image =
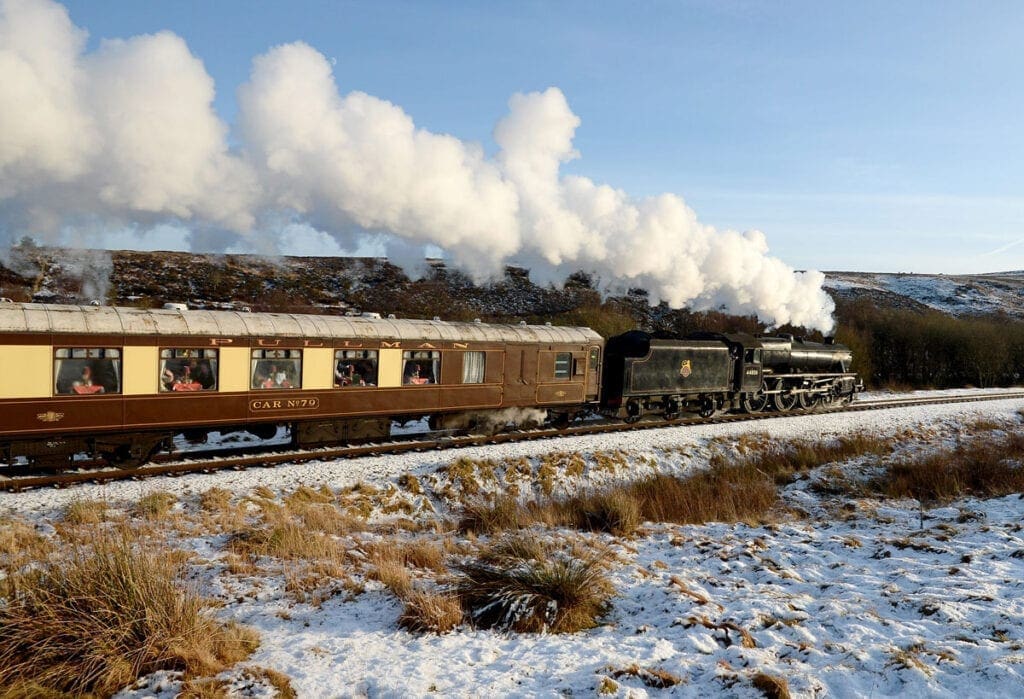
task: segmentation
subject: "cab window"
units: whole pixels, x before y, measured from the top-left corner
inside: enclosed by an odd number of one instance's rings
[[[378,350],[335,350],[334,386],[338,387],[359,386],[373,386],[377,385],[378,365]]]
[[[467,351],[463,353],[463,372],[462,383],[467,384],[474,384],[483,383],[485,374],[485,353],[481,351]]]
[[[554,378],[559,379],[569,379],[572,371],[572,354],[568,352],[556,354],[554,364]]]
[[[301,373],[302,351],[297,349],[257,349],[252,351],[252,364],[251,385],[253,389],[301,388]]]
[[[212,390],[217,389],[218,350],[206,348],[165,348],[160,350],[160,392],[190,392]]]
[[[440,352],[436,351],[417,351],[403,351],[403,385],[424,385],[435,384],[439,382]]]
[[[55,394],[72,395],[116,394],[121,392],[121,348],[57,348],[54,355]]]

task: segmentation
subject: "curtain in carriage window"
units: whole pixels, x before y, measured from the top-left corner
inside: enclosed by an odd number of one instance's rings
[[[483,383],[485,371],[485,353],[481,351],[468,351],[463,353],[463,375],[462,382],[465,384]]]

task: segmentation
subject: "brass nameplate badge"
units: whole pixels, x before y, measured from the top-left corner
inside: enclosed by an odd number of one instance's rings
[[[255,412],[262,411],[293,410],[317,410],[320,406],[320,402],[319,398],[313,397],[309,398],[273,399],[254,399],[250,400],[250,410]]]
[[[36,416],[39,421],[52,423],[57,422],[63,419],[64,413],[52,411],[40,413]]]

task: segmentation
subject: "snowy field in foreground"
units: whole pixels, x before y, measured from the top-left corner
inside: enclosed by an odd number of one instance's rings
[[[605,537],[621,558],[611,569],[618,593],[603,627],[567,636],[462,631],[442,636],[409,634],[396,627],[401,603],[378,586],[350,599],[335,596],[319,608],[288,601],[278,580],[241,588],[200,577],[226,604],[221,614],[258,628],[263,643],[249,662],[285,672],[300,696],[594,696],[603,679],[630,665],[665,670],[683,679],[681,685],[658,691],[627,675],[615,679],[620,697],[670,693],[686,696],[760,696],[750,680],[759,671],[785,678],[794,696],[1020,696],[1024,680],[1024,501],[1018,495],[988,501],[966,500],[926,512],[922,525],[917,501],[827,499],[813,493],[804,478],[783,489],[785,503],[810,515],[781,525],[712,524],[703,526],[651,525],[636,539]],[[711,443],[757,431],[778,439],[820,439],[861,430],[885,436],[910,430],[947,445],[962,434],[963,424],[982,418],[1020,423],[1021,399],[981,403],[918,407],[857,414],[822,414],[745,424],[707,425],[439,452],[320,463],[0,495],[0,513],[18,513],[45,524],[73,500],[96,498],[127,504],[152,491],[167,490],[185,498],[215,486],[240,494],[261,486],[285,493],[301,485],[339,488],[361,482],[384,486],[408,470],[424,477],[456,458],[537,457],[550,451],[589,453],[619,449],[650,459],[656,470],[683,473],[706,466]],[[124,696],[173,696],[178,684],[160,675]],[[732,622],[750,632],[756,647],[743,647],[735,633],[705,628],[700,621]],[[216,560],[217,536],[189,540],[200,556]],[[680,592],[679,582],[708,598],[704,604]]]

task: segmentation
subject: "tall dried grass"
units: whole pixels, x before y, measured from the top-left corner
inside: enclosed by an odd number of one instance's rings
[[[879,455],[892,453],[892,440],[863,433],[842,436],[828,442],[813,442],[802,440],[794,440],[755,451],[737,465],[742,468],[753,469],[772,476],[778,484],[787,484],[795,474],[802,473],[829,463],[844,462],[864,455]]]
[[[464,531],[491,533],[523,528],[536,524],[573,527],[585,530],[609,532],[618,535],[630,535],[645,521],[701,524],[712,521],[757,521],[765,518],[778,501],[777,489],[771,477],[751,466],[739,467],[720,466],[688,477],[657,475],[637,482],[622,484],[598,491],[586,492],[560,499],[519,503],[505,497],[491,505],[478,503],[463,510],[460,527]]]
[[[1024,436],[1012,433],[999,438],[971,440],[950,450],[944,450],[902,460],[893,464],[868,485],[879,494],[891,497],[911,497],[924,502],[946,502],[962,496],[993,497],[1024,492]]]
[[[492,502],[479,501],[468,504],[462,510],[459,526],[462,531],[492,533],[525,528],[536,524],[573,527],[585,530],[609,532],[618,535],[630,535],[645,521],[701,524],[713,521],[766,521],[778,500],[777,484],[788,482],[795,473],[803,472],[827,463],[844,461],[861,455],[886,453],[892,449],[889,442],[871,435],[858,434],[820,443],[798,441],[756,450],[733,464],[720,455],[714,458],[709,469],[684,477],[660,474],[642,480],[564,497],[522,502],[511,496],[501,497]]]
[[[443,591],[432,591],[413,589],[403,599],[403,610],[398,621],[400,627],[415,633],[432,633],[445,634],[458,628],[464,621],[464,614],[459,597],[451,592]]]
[[[483,552],[479,558],[457,565],[456,588],[465,610],[477,626],[505,631],[571,633],[596,626],[601,616],[607,612],[614,589],[605,574],[607,553],[602,551],[584,550],[577,546],[557,546],[531,538],[518,535],[502,539]]]
[[[145,547],[126,530],[99,532],[88,546],[79,546],[41,563],[35,570],[11,575],[4,605],[0,605],[0,684],[15,695],[110,694],[138,677],[160,669],[182,670],[191,675],[213,674],[248,656],[259,643],[254,631],[213,620],[208,603],[181,584],[179,564],[163,550]]]

